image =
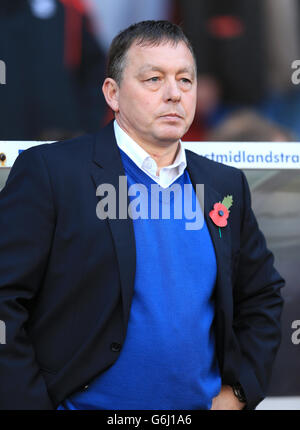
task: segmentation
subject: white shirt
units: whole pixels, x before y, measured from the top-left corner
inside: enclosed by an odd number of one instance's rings
[[[185,151],[181,141],[179,141],[180,145],[180,149],[174,161],[171,165],[161,168],[159,176],[156,175],[158,167],[154,159],[139,145],[119,126],[116,120],[114,122],[114,131],[118,147],[125,152],[128,157],[142,170],[157,183],[162,187],[165,188],[169,187],[177,178],[181,176],[185,169],[187,164],[186,159]]]

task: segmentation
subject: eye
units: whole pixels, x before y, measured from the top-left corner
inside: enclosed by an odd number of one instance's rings
[[[157,77],[152,77],[146,80],[148,82],[158,82],[160,78],[156,76]]]
[[[186,84],[189,83],[187,84],[191,84],[192,83],[190,79],[186,78],[181,78],[181,81]]]

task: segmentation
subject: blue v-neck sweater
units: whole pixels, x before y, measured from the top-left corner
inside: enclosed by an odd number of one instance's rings
[[[74,394],[60,405],[59,409],[97,409],[122,410],[131,409],[178,410],[210,409],[212,397],[217,395],[221,387],[221,381],[216,356],[213,326],[214,311],[213,292],[216,279],[216,263],[214,250],[206,224],[199,230],[186,230],[186,223],[192,219],[177,219],[174,215],[174,202],[180,204],[173,193],[170,194],[170,219],[157,219],[150,219],[151,210],[150,189],[155,182],[136,165],[124,152],[120,150],[129,188],[133,184],[142,184],[148,189],[148,219],[133,219],[136,247],[136,270],[134,291],[125,341],[118,359],[110,368],[94,379],[88,389]],[[191,184],[187,169],[175,182],[183,190],[185,184]],[[133,195],[130,202],[137,211],[141,209]],[[195,192],[192,192],[194,203],[198,204]],[[163,205],[161,197],[159,205]]]

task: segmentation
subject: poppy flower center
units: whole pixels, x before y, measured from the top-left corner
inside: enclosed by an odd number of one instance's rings
[[[221,210],[219,210],[218,213],[221,217],[222,216],[224,215],[224,212]]]

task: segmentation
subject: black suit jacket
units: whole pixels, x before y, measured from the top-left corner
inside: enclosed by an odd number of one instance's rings
[[[111,124],[98,133],[62,142],[37,146],[21,153],[15,163],[0,197],[0,317],[6,324],[6,345],[0,345],[0,409],[53,409],[70,394],[85,387],[93,379],[116,361],[125,338],[134,286],[135,268],[135,243],[132,219],[101,220],[96,216],[97,186],[104,183],[113,184],[118,192],[119,177],[125,174]],[[216,312],[215,316],[216,348],[223,384],[241,383],[246,394],[249,408],[254,408],[265,396],[273,360],[280,341],[280,317],[282,306],[280,290],[284,282],[273,266],[273,256],[267,248],[251,209],[249,189],[243,173],[236,169],[219,164],[187,151],[187,167],[193,184],[205,184],[205,217],[215,248],[218,272],[215,290]],[[229,220],[220,237],[218,228],[208,216],[209,211],[229,193],[234,197]],[[195,332],[195,342],[199,341]]]

